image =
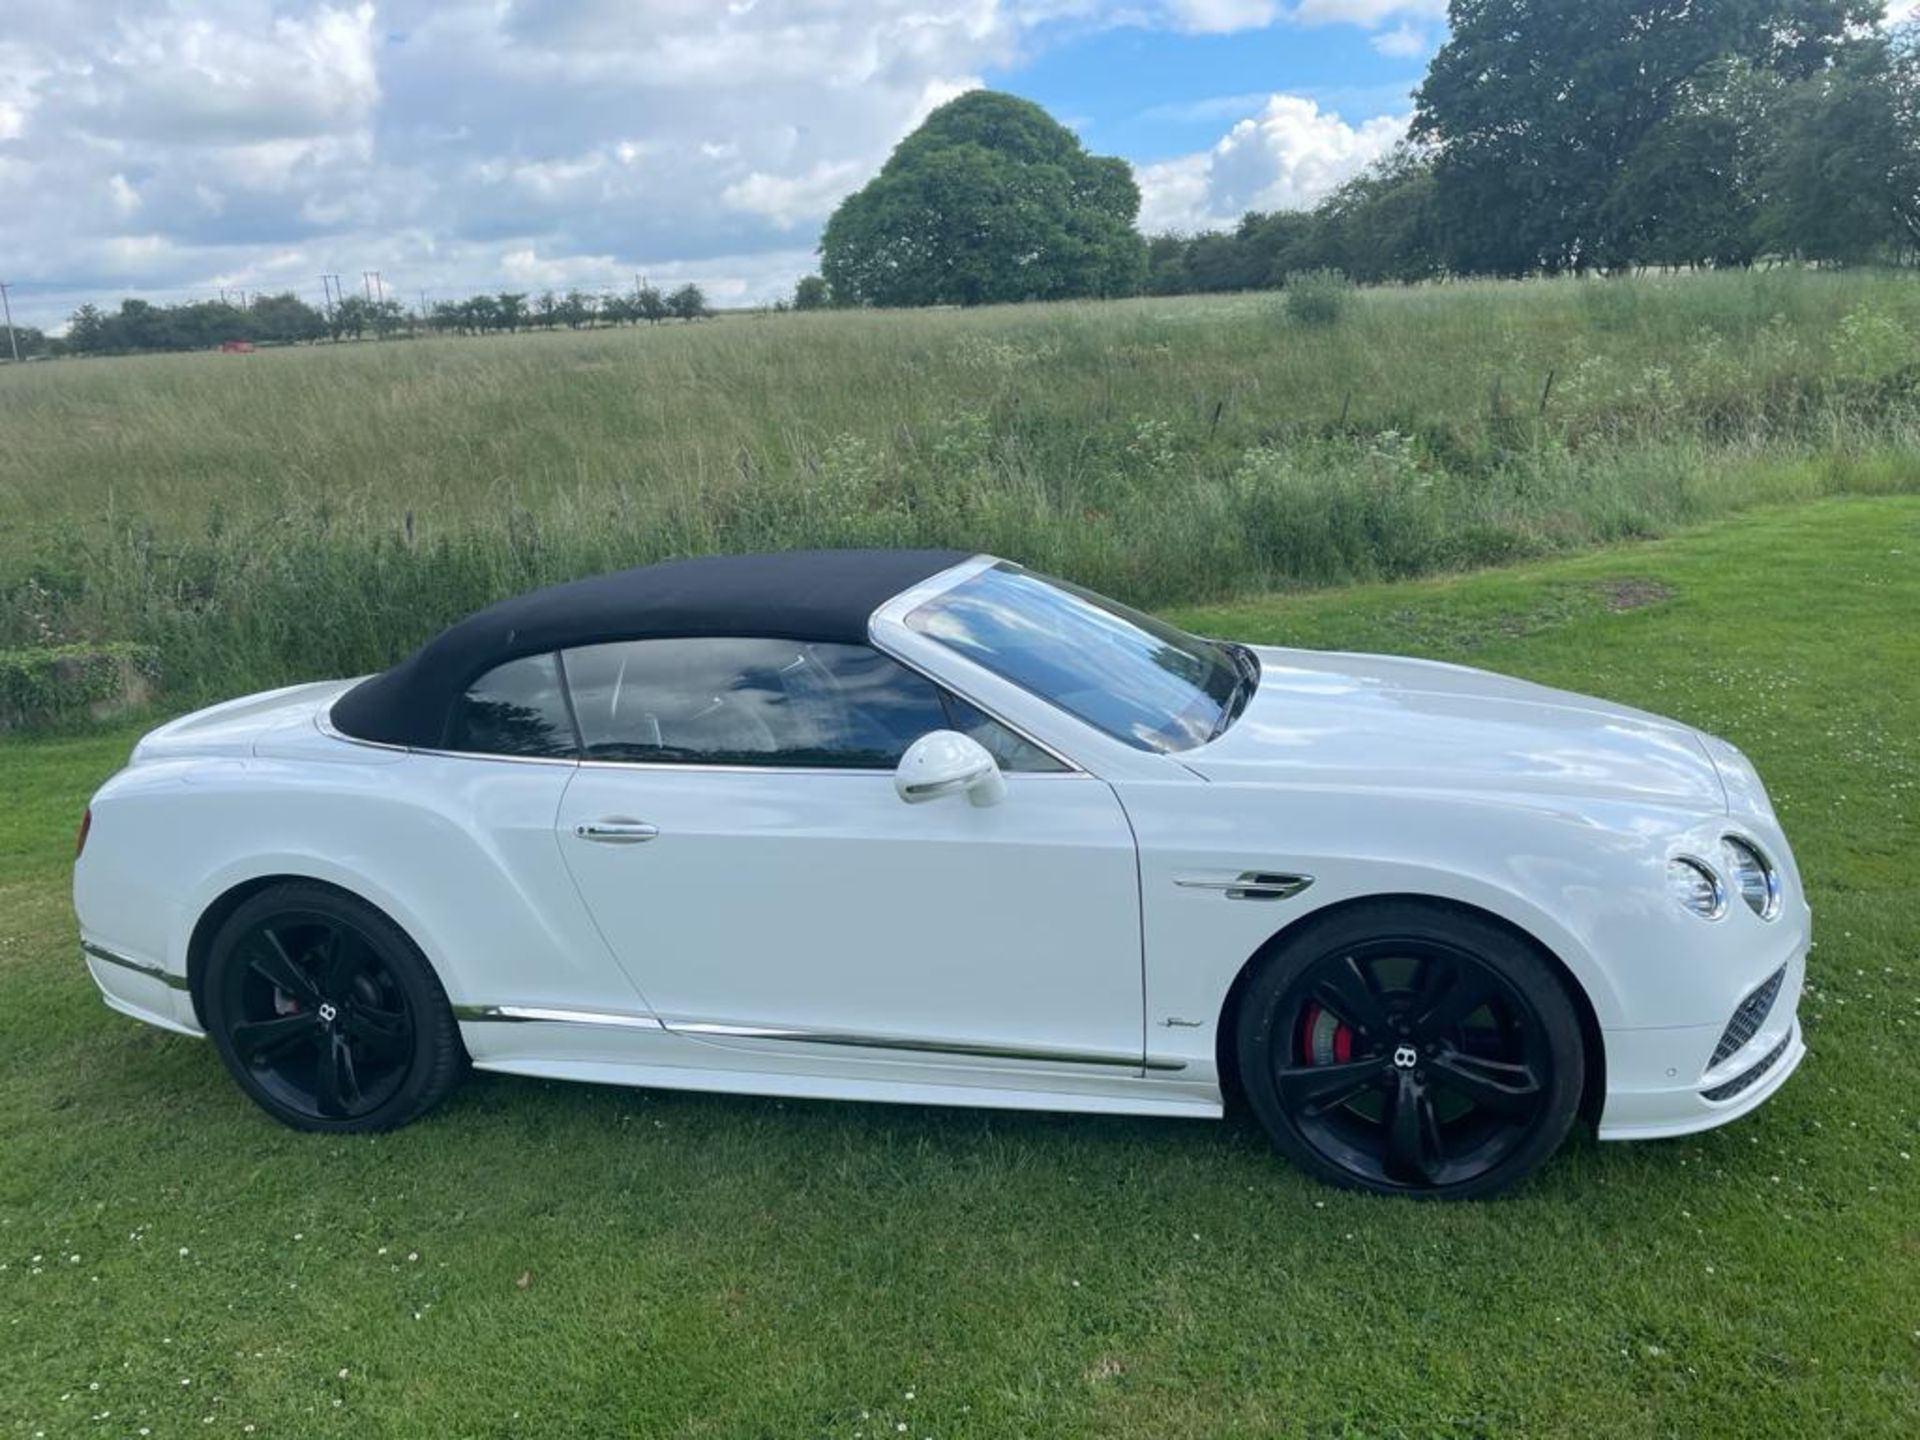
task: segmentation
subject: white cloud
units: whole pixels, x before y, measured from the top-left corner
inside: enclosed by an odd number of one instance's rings
[[[1894,24],[1920,20],[1920,0],[1890,0],[1887,9],[1887,23]]]
[[[1247,210],[1306,209],[1387,153],[1407,134],[1407,116],[1380,116],[1352,125],[1307,97],[1275,93],[1257,116],[1239,121],[1211,150],[1140,168],[1138,172],[1143,192],[1142,227],[1151,233],[1163,230],[1191,230],[1230,225]]]
[[[1425,54],[1429,44],[1429,37],[1424,29],[1403,21],[1393,29],[1380,32],[1371,38],[1370,43],[1379,54],[1394,58],[1414,58]]]
[[[1182,28],[1204,33],[1229,33],[1242,30],[1265,27],[1278,18],[1281,6],[1275,0],[1168,0],[1168,11]]]
[[[1299,0],[1292,13],[1294,19],[1305,24],[1347,23],[1373,28],[1397,17],[1418,17],[1439,20],[1446,16],[1447,0]]]
[[[1384,32],[1400,21],[1423,26],[1442,8],[1427,0],[395,0],[66,0],[10,7],[0,38],[0,182],[35,203],[0,207],[0,241],[20,318],[53,326],[84,299],[109,302],[132,290],[172,300],[225,288],[297,287],[317,300],[320,275],[378,269],[400,293],[628,283],[634,271],[699,281],[718,297],[770,298],[811,267],[816,227],[926,114],[994,69],[1016,69],[1028,49],[1112,27],[1221,33],[1280,23],[1351,23]],[[1252,204],[1308,203],[1380,148],[1377,121],[1354,125],[1308,103],[1239,94],[1156,108],[1147,119],[1234,127],[1214,149],[1143,169],[1148,224],[1202,224]],[[1405,107],[1403,99],[1317,92],[1319,103],[1356,116]]]
[[[90,130],[145,141],[168,139],[187,144],[317,135],[366,121],[380,95],[374,52],[374,6],[365,2],[350,11],[323,5],[304,17],[267,15],[261,7],[245,6],[237,18],[252,23],[247,28],[173,10],[119,20],[91,60],[99,88],[93,104],[81,106]]]
[[[786,177],[756,171],[722,190],[722,199],[733,208],[765,216],[782,229],[790,229],[801,222],[823,220],[842,197],[858,186],[862,170],[856,161],[822,161],[798,176]]]

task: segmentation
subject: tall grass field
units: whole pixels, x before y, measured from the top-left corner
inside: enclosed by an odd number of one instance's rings
[[[109,642],[149,647],[175,700],[385,665],[459,613],[539,583],[691,552],[847,544],[939,544],[991,550],[1151,606],[1466,568],[1659,532],[1758,502],[1920,488],[1920,287],[1911,276],[1783,271],[1623,280],[1467,284],[1333,294],[1308,307],[1271,295],[927,312],[739,316],[689,326],[14,366],[0,374],[0,651]]]

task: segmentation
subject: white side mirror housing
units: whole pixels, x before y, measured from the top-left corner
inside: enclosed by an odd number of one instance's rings
[[[895,776],[896,791],[904,802],[916,804],[963,793],[977,808],[995,805],[1005,798],[1006,783],[991,753],[971,737],[948,729],[927,733],[909,747],[898,764]]]

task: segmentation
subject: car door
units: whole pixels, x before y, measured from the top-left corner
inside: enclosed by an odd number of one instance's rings
[[[976,1064],[1051,1062],[1137,1067],[1143,1048],[1138,882],[1132,831],[1107,784],[1065,765],[870,647],[751,638],[652,639],[571,650],[562,657],[586,756],[562,799],[557,838],[589,911],[650,1007],[671,1029],[718,1043],[848,1059],[848,1047]],[[983,809],[958,796],[910,806],[896,794],[891,770],[905,747],[925,732],[955,726],[975,733],[1008,771],[1005,800]]]

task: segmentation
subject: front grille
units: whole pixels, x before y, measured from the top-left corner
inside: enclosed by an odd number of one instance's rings
[[[1736,1053],[1752,1040],[1765,1022],[1785,980],[1787,969],[1783,966],[1758,988],[1745,998],[1736,1009],[1714,1051],[1708,1069],[1716,1067]]]
[[[1764,1076],[1784,1055],[1793,1036],[1790,1030],[1766,1056],[1755,1065],[1734,1079],[1712,1089],[1702,1092],[1705,1099],[1716,1102],[1733,1099],[1747,1090]]]

